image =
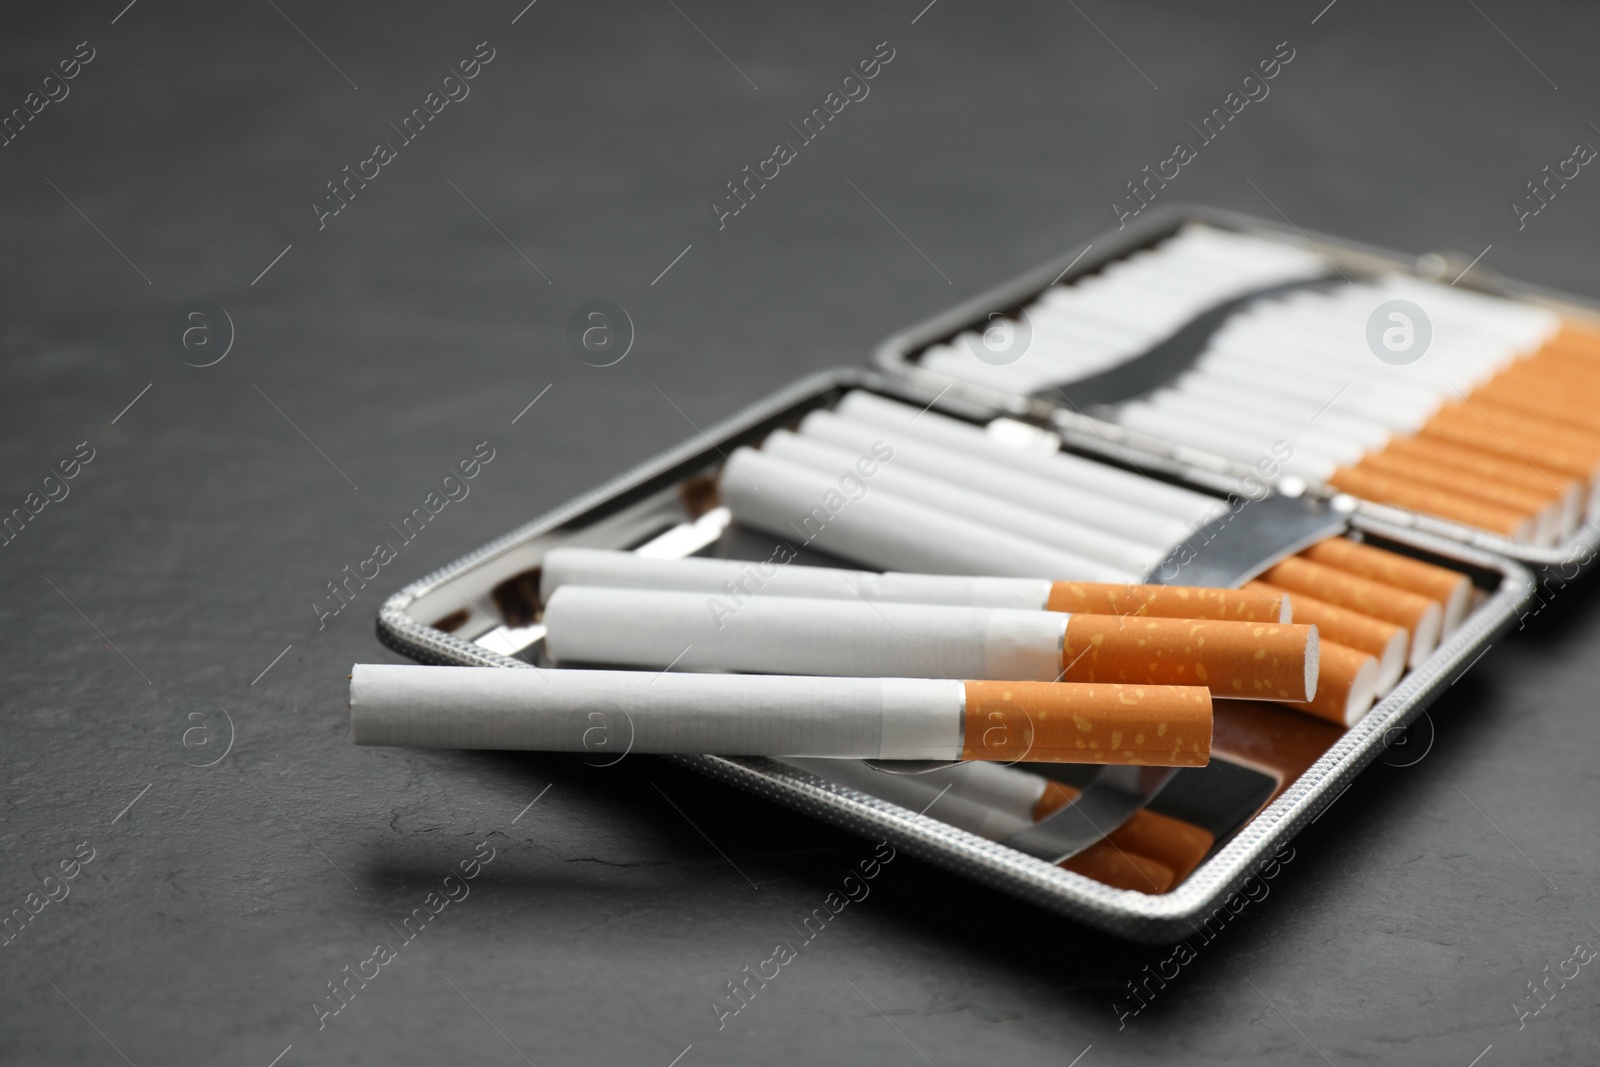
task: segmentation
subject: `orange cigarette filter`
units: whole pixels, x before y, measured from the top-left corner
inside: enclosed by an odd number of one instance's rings
[[[1075,614],[1068,619],[1062,650],[1063,680],[1072,682],[1207,686],[1215,695],[1247,699],[1304,701],[1315,695],[1318,675],[1317,635],[1314,626]]]
[[[1376,658],[1365,652],[1329,641],[1323,641],[1320,650],[1323,665],[1316,695],[1312,700],[1289,705],[1294,708],[1346,727],[1353,725],[1366,715],[1376,696],[1379,668]]]
[[[1373,469],[1364,459],[1358,466],[1338,468],[1328,480],[1333,487],[1368,500],[1403,507],[1489,530],[1519,540],[1526,540],[1533,534],[1536,525],[1533,519],[1515,510],[1410,478]]]
[[[1562,501],[1565,506],[1575,509],[1583,505],[1583,487],[1579,480],[1560,473],[1544,471],[1522,456],[1509,457],[1479,448],[1436,438],[1419,436],[1392,439],[1382,451],[1386,454],[1410,457],[1449,467],[1461,472],[1457,477],[1458,484],[1469,484],[1468,478],[1476,481],[1487,480],[1516,485],[1530,491],[1546,493]]]
[[[1501,419],[1498,415],[1491,419],[1468,404],[1462,403],[1443,406],[1423,427],[1420,434],[1471,445],[1504,455],[1525,456],[1543,470],[1549,468],[1583,480],[1586,484],[1593,481],[1600,462],[1600,455],[1589,442],[1577,442],[1547,433],[1530,432],[1524,419]]]
[[[1200,826],[1160,813],[1141,808],[1103,839],[1063,863],[1063,867],[1118,888],[1153,894],[1165,893],[1191,873],[1202,862],[1216,841],[1212,834]],[[1074,800],[1081,792],[1072,786],[1050,781],[1036,806],[1034,817],[1041,820]]]
[[[1419,594],[1439,602],[1444,609],[1443,630],[1447,634],[1464,618],[1471,601],[1473,589],[1471,581],[1465,574],[1375,546],[1342,537],[1335,537],[1316,544],[1300,553],[1302,558]]]
[[[1086,614],[1248,622],[1288,623],[1291,618],[1291,608],[1287,597],[1267,595],[1258,591],[1215,588],[1117,584],[1060,581],[1053,584],[1046,605],[1047,610]]]
[[[1209,762],[1212,731],[1211,695],[1206,688],[1195,686],[1118,685],[1036,682],[965,681],[963,760],[1036,760],[1127,765],[1202,766]]]
[[[1587,390],[1572,391],[1572,379],[1552,379],[1533,381],[1521,376],[1513,377],[1499,375],[1474,391],[1471,398],[1480,404],[1500,405],[1537,417],[1551,418],[1589,432],[1600,431],[1600,412],[1595,409]]]
[[[1553,412],[1593,429],[1600,425],[1600,419],[1595,418],[1593,406],[1600,393],[1600,383],[1589,377],[1567,373],[1557,364],[1540,363],[1532,366],[1510,368],[1484,384],[1474,393],[1492,402],[1503,403],[1536,413]]]
[[[1566,319],[1557,335],[1548,343],[1548,347],[1572,350],[1584,354],[1600,357],[1600,325]]]
[[[1490,399],[1479,399],[1468,405],[1503,432],[1535,441],[1544,440],[1589,451],[1600,461],[1600,432],[1553,417],[1547,412],[1530,412]]]
[[[1538,410],[1549,407],[1586,423],[1592,416],[1592,405],[1600,394],[1600,360],[1560,355],[1549,355],[1527,360],[1503,371],[1480,388],[1487,389],[1491,386],[1509,402],[1511,397],[1521,394],[1531,399],[1536,395],[1543,396],[1544,402]]]
[[[1600,359],[1596,359],[1597,353],[1581,345],[1574,346],[1559,336],[1547,343],[1533,354],[1517,362],[1522,363],[1536,361],[1543,362],[1557,360],[1568,360],[1578,364],[1586,363],[1593,367],[1600,367]]]
[[[1590,394],[1600,388],[1600,359],[1560,350],[1546,349],[1514,364],[1498,375],[1509,379],[1558,383],[1564,388]]]
[[[1114,847],[1102,840],[1063,862],[1060,866],[1111,887],[1156,895],[1168,892],[1178,881],[1177,873],[1171,868],[1151,858]]]
[[[1437,647],[1442,624],[1442,606],[1436,601],[1419,594],[1298,557],[1291,557],[1268,569],[1261,577],[1271,585],[1287,589],[1293,594],[1302,594],[1404,627],[1411,633],[1410,666],[1416,666]]]
[[[1317,626],[1319,633],[1319,653],[1330,641],[1372,655],[1378,661],[1377,696],[1381,697],[1391,690],[1404,673],[1410,636],[1406,628],[1302,594],[1294,594],[1294,603],[1302,622]],[[1270,594],[1277,588],[1267,583],[1251,582]],[[1323,683],[1319,669],[1319,693]]]

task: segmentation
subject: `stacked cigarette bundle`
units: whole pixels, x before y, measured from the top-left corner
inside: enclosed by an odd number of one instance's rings
[[[521,670],[357,664],[352,670],[350,696],[352,740],[361,745],[588,752],[620,758],[629,753],[794,756],[846,759],[1027,761],[1201,767],[1210,759],[1211,700],[1205,688],[879,677],[841,677],[576,670]]]
[[[1071,284],[1050,286],[1026,311],[1027,323],[988,321],[983,327],[1017,348],[1020,359],[997,367],[974,354],[985,345],[985,337],[970,332],[924,352],[921,365],[1005,392],[1024,393],[1095,374],[1138,354],[1208,307],[1257,289],[1327,274],[1327,263],[1312,251],[1259,239],[1247,238],[1207,227],[1191,226],[1153,248],[1135,254]]]
[[[1195,528],[1227,511],[1216,498],[1061,452],[1026,451],[1001,442],[975,425],[860,390],[846,395],[833,411],[812,411],[792,430],[777,430],[760,447],[734,450],[719,481],[722,496],[736,520],[799,545],[810,545],[873,567],[939,574],[1046,575],[1059,579],[1112,583],[1137,581]]]
[[[1273,455],[1287,474],[1374,501],[1401,506],[1535,544],[1554,544],[1578,528],[1600,470],[1600,330],[1566,321],[1539,307],[1400,275],[1261,299],[1230,316],[1187,371],[1147,395],[1118,405],[1114,417],[1128,428],[1250,464]],[[1016,361],[997,366],[978,357],[974,334],[922,353],[921,365],[990,388],[1023,395],[1091,377],[1139,355],[1200,313],[1247,291],[1324,275],[1329,265],[1311,250],[1193,225],[1167,240],[1081,280],[1048,288],[1026,311],[1032,335]],[[1274,446],[1286,441],[1294,453],[1285,460]],[[1398,300],[1422,309],[1386,308]]]
[[[1584,519],[1600,469],[1600,332],[1568,322],[1534,351],[1499,371],[1465,396],[1439,407],[1412,437],[1396,437],[1352,466],[1342,467],[1327,479],[1330,485],[1368,499],[1407,507],[1543,545],[1568,537]]]
[[[1408,666],[1420,664],[1468,614],[1474,593],[1470,580],[1460,572],[1344,538],[1334,537],[1272,567],[1246,588],[1269,596],[1292,595],[1296,619],[1318,626],[1322,660],[1321,691],[1303,710],[1339,721],[1328,702],[1340,691],[1365,694],[1367,701],[1390,692]]]
[[[1115,417],[1126,426],[1250,463],[1284,440],[1294,451],[1282,464],[1285,472],[1365,498],[1410,508],[1532,543],[1550,544],[1575,530],[1588,488],[1600,470],[1600,434],[1566,395],[1582,396],[1600,381],[1595,341],[1541,309],[1400,276],[1270,301],[1235,315],[1213,338],[1193,369],[1151,395],[1121,407]],[[1398,366],[1379,360],[1368,341],[1368,320],[1380,306],[1394,300],[1411,301],[1429,320],[1402,309],[1397,343],[1423,343],[1421,330],[1431,330],[1430,346],[1418,361]]]

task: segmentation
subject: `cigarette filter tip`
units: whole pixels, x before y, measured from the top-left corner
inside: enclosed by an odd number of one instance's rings
[[[1066,762],[1166,766],[1202,766],[1209,762],[1212,736],[1211,694],[1204,687],[995,681],[967,681],[962,759]]]
[[[1289,606],[1279,597],[1245,589],[1119,584],[1059,581],[1052,585],[1046,605],[1047,610],[1084,614],[1248,622],[1290,622]]]
[[[1318,665],[1316,628],[1304,625],[1073,614],[1068,621],[1062,649],[1062,680],[1077,682],[1206,686],[1217,696],[1263,700],[1302,701],[1311,699],[1316,690]]]

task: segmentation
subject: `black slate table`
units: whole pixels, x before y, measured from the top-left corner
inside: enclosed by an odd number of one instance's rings
[[[1579,4],[1296,3],[737,5],[705,3],[215,4],[101,0],[91,5],[12,5],[0,16],[4,273],[0,286],[0,509],[39,507],[0,547],[5,660],[0,908],[17,909],[0,950],[0,1061],[8,1064],[673,1063],[1481,1064],[1593,1061],[1600,973],[1587,965],[1536,1002],[1529,987],[1600,938],[1596,817],[1600,604],[1592,581],[1559,588],[1435,705],[1433,749],[1414,766],[1376,766],[1303,835],[1271,888],[1130,1015],[1123,983],[1174,969],[1167,950],[1125,945],[900,856],[735,1016],[714,1007],[872,846],[654,759],[599,770],[567,758],[357,749],[346,740],[345,676],[352,661],[393,660],[372,635],[376,605],[397,587],[816,368],[863,362],[877,338],[1117,224],[1113,201],[1285,42],[1293,60],[1157,198],[1214,203],[1407,250],[1453,249],[1489,268],[1590,295],[1600,291],[1600,178],[1584,170],[1533,216],[1510,205],[1596,131],[1595,12]],[[478,478],[335,616],[316,605],[481,441],[495,454]],[[575,359],[564,338],[573,309],[596,298],[624,307],[637,333],[625,360],[603,369]],[[735,215],[727,188],[792,140],[801,146]],[[802,120],[846,88],[857,95],[807,141]],[[866,96],[843,78],[879,56]]]

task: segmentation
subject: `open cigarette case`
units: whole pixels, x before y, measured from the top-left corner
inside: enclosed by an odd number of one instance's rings
[[[1588,522],[1567,530],[1560,543],[1504,534],[1352,496],[1306,478],[1271,479],[1281,472],[1126,426],[1115,418],[1115,404],[1081,402],[1094,391],[995,388],[1004,379],[984,369],[975,381],[932,365],[927,354],[1025,309],[1046,292],[1104,272],[1198,225],[1306,251],[1308,239],[1259,221],[1195,209],[1175,209],[1093,242],[1092,254],[1048,265],[883,344],[875,368],[843,368],[802,380],[635,470],[502,537],[392,595],[378,613],[378,636],[390,648],[420,663],[511,669],[544,664],[540,564],[551,549],[576,546],[634,551],[661,558],[689,557],[860,567],[861,560],[833,556],[734,519],[718,485],[729,455],[862,392],[978,428],[991,440],[1023,453],[1060,452],[1216,498],[1215,518],[1196,528],[1140,576],[1149,584],[1237,587],[1315,543],[1341,535],[1460,572],[1471,581],[1465,614],[1356,724],[1347,728],[1269,702],[1217,701],[1211,764],[1174,771],[1158,790],[1142,789],[1125,768],[1025,764],[983,770],[1002,785],[1067,798],[1051,818],[1078,807],[1093,831],[1077,840],[1072,858],[1057,862],[1023,843],[1025,835],[996,834],[959,787],[941,800],[936,782],[854,761],[788,760],[699,756],[676,758],[702,772],[1032,902],[1129,939],[1158,942],[1187,934],[1310,822],[1515,620],[1535,588],[1525,563],[1556,564],[1595,544]],[[1111,369],[1123,378],[1102,395],[1135,400],[1185,371],[1222,318],[1214,301],[1176,322]],[[1092,858],[1117,851],[1140,818],[1143,826],[1182,826],[1191,854],[1167,884],[1130,887]],[[1355,278],[1418,269],[1404,257],[1317,237],[1314,255]],[[1496,280],[1493,292],[1574,319],[1591,317],[1577,302]],[[1267,298],[1299,287],[1268,275]],[[1226,311],[1246,305],[1235,292]]]

